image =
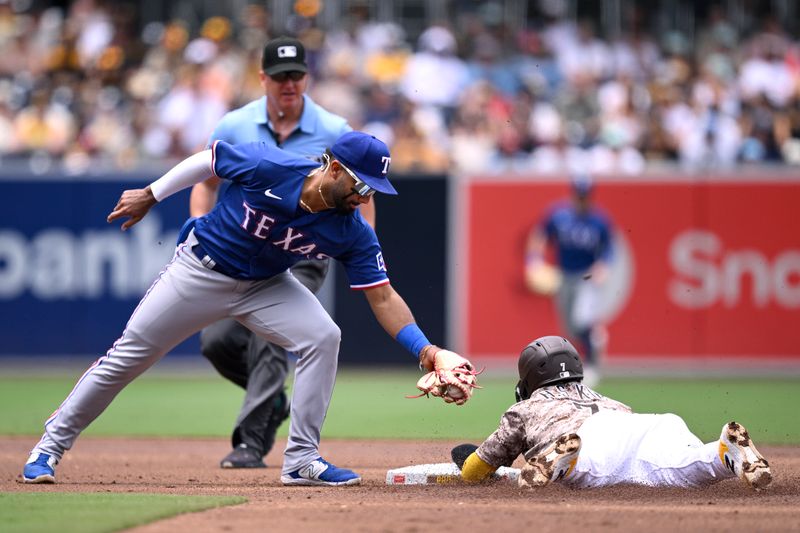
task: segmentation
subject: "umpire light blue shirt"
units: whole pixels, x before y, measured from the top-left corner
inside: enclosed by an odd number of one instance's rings
[[[303,110],[297,127],[281,144],[277,143],[272,126],[267,113],[267,97],[265,96],[227,113],[221,120],[210,137],[207,147],[210,148],[214,141],[221,140],[231,144],[239,144],[260,141],[272,146],[276,146],[294,155],[307,158],[319,156],[343,134],[352,130],[344,118],[329,112],[317,104],[308,95],[303,95],[304,103]]]
[[[197,219],[194,233],[206,253],[231,277],[238,279],[266,279],[284,271],[300,260],[334,257],[344,265],[352,289],[362,289],[389,283],[381,250],[375,232],[356,211],[348,215],[341,215],[330,209],[311,214],[299,207],[299,200],[305,178],[311,170],[318,167],[318,163],[291,155],[264,142],[233,145],[216,141],[212,147],[213,160],[212,167],[215,175],[232,183],[210,213]]]

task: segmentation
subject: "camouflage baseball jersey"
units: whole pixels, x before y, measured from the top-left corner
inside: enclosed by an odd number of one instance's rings
[[[544,448],[561,435],[577,431],[584,422],[593,414],[603,410],[631,412],[631,408],[626,405],[602,395],[578,382],[567,382],[538,389],[532,394],[531,398],[512,405],[502,416],[498,429],[481,444],[477,451],[478,456],[485,462],[494,467],[510,466],[519,455],[531,450],[533,454],[537,454]]]

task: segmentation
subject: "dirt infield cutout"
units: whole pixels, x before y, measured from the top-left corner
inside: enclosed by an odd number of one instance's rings
[[[590,531],[729,531],[733,530],[800,531],[800,448],[759,446],[771,463],[775,477],[770,489],[756,494],[736,480],[727,480],[708,488],[688,490],[623,487],[579,491],[556,485],[537,491],[524,491],[509,483],[471,486],[455,485],[386,486],[386,473],[390,468],[446,461],[453,443],[442,441],[343,441],[323,439],[322,455],[336,464],[357,470],[365,480],[363,486],[342,488],[284,487],[279,483],[282,440],[267,458],[268,469],[222,471],[217,464],[228,448],[227,439],[134,439],[82,438],[57,468],[57,485],[26,485],[21,482],[21,467],[35,439],[28,437],[1,437],[0,442],[0,492],[123,492],[194,495],[243,496],[249,500],[245,504],[178,516],[133,529],[137,531],[173,533],[177,531],[290,531],[294,533],[328,531],[382,531],[423,532],[447,523],[447,530],[478,532],[525,531],[585,530]]]

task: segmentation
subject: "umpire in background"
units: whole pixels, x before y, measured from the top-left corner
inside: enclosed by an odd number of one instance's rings
[[[208,148],[218,139],[230,143],[265,142],[298,156],[313,157],[323,153],[342,134],[352,129],[344,118],[326,111],[305,94],[309,81],[304,47],[299,40],[288,37],[280,37],[265,43],[260,78],[264,96],[226,114],[221,120],[209,139]],[[245,389],[246,394],[232,434],[232,450],[220,463],[223,468],[264,468],[263,457],[272,449],[278,427],[289,416],[289,403],[283,387],[289,370],[287,356],[284,349],[254,334],[234,319],[226,319],[206,327],[201,334],[201,351],[221,375]],[[216,203],[221,179],[213,177],[193,187],[190,199],[191,217],[199,217],[209,212]],[[292,274],[315,294],[323,283],[329,267],[329,261],[302,261],[291,268]],[[374,227],[374,203],[370,202],[361,206],[363,217]]]

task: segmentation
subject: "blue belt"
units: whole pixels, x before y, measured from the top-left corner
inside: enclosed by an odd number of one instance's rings
[[[192,247],[192,252],[205,267],[212,270],[227,276],[229,276],[220,265],[209,256],[199,242]]]

